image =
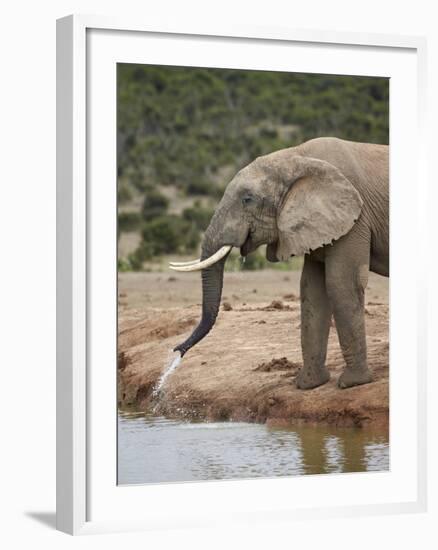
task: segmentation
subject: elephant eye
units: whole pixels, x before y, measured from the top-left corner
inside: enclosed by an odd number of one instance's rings
[[[242,203],[245,205],[246,205],[252,202],[254,198],[249,195],[244,195],[242,199]]]

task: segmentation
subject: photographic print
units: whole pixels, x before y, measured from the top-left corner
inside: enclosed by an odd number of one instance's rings
[[[279,477],[299,475],[389,471],[389,78],[119,63],[117,67],[118,277],[118,484],[138,484]]]

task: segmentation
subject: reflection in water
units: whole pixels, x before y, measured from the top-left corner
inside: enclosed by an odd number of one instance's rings
[[[268,428],[264,425],[226,422],[212,423],[193,423],[171,420],[160,417],[120,413],[119,418],[118,443],[118,484],[124,484],[267,477],[328,473],[375,471],[389,470],[389,449],[387,433],[364,429],[319,427],[304,426],[291,429]]]

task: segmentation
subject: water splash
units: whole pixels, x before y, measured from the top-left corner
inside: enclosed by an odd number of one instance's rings
[[[168,377],[176,370],[180,363],[182,358],[179,352],[177,352],[177,356],[175,357],[164,371],[158,380],[152,392],[153,398],[157,398],[160,394]]]

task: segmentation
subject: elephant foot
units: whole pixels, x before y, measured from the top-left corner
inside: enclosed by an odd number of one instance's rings
[[[304,368],[300,369],[296,378],[296,384],[297,388],[305,390],[315,388],[324,384],[329,381],[330,377],[329,371],[325,367],[316,371]]]
[[[365,384],[372,382],[373,378],[371,373],[369,369],[368,369],[357,371],[359,370],[347,369],[345,370],[338,380],[338,388],[345,389],[353,386]]]

